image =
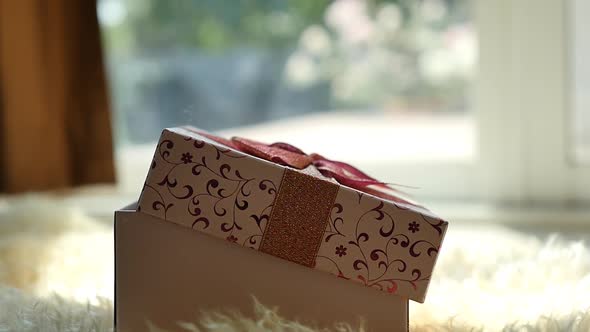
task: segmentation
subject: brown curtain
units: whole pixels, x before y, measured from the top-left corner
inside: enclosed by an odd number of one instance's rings
[[[98,22],[95,1],[73,0],[0,0],[0,192],[15,192],[61,188],[91,183],[114,182],[113,154],[109,112]]]

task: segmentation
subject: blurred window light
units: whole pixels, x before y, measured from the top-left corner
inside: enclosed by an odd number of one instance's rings
[[[120,24],[125,20],[126,14],[126,8],[123,2],[119,0],[102,0],[98,2],[97,10],[99,21],[102,26],[108,27],[112,27],[116,26]]]
[[[468,0],[376,1],[350,0],[329,1],[325,0],[266,0],[225,2],[201,0],[185,1],[99,0],[98,9],[105,44],[119,145],[154,141],[162,127],[188,123],[211,130],[257,125],[271,121],[316,113],[366,115],[392,124],[392,128],[403,127],[406,118],[410,126],[416,126],[416,120],[449,116],[463,124],[472,115],[471,94],[477,57],[477,40]],[[466,142],[464,155],[472,155],[473,142]],[[431,126],[433,121],[426,121],[425,126]]]
[[[447,185],[467,168],[475,176],[480,150],[478,139],[480,125],[476,120],[472,99],[477,62],[477,38],[470,0],[296,0],[211,1],[99,0],[98,7],[109,75],[118,161],[117,166],[121,188],[132,191],[141,188],[145,171],[162,127],[190,124],[205,129],[267,141],[287,141],[309,152],[352,163],[386,182],[405,183],[424,188],[419,194],[449,197],[470,194],[478,182],[466,179],[459,185]]]

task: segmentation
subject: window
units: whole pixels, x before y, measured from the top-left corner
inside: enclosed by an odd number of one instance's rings
[[[581,111],[583,68],[576,61],[584,50],[582,41],[574,41],[574,70],[569,71],[567,36],[572,35],[564,23],[578,22],[571,17],[578,12],[560,2],[541,5],[533,1],[433,0],[338,0],[267,0],[224,2],[199,0],[180,2],[125,0],[100,0],[98,5],[111,80],[121,177],[129,188],[139,188],[145,170],[161,127],[188,124],[211,130],[268,141],[288,141],[308,152],[316,152],[354,164],[386,182],[407,184],[421,188],[409,193],[420,198],[524,202],[538,200],[566,202],[590,199],[590,177],[580,152],[588,145],[584,131],[586,111]],[[567,93],[570,80],[577,88],[572,96]],[[585,29],[580,23],[572,29]],[[575,164],[568,161],[575,154]]]

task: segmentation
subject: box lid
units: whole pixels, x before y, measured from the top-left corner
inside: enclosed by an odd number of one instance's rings
[[[380,290],[420,302],[424,301],[432,273],[448,223],[421,206],[395,202],[344,186],[319,174],[312,166],[299,170],[284,166],[235,150],[202,135],[194,129],[183,127],[163,130],[139,202],[138,211],[250,248]]]

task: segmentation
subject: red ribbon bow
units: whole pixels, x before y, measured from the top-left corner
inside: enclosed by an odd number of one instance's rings
[[[249,139],[237,137],[233,137],[229,140],[203,131],[198,131],[199,134],[221,144],[242,152],[285,166],[289,166],[298,169],[303,169],[312,164],[323,176],[335,179],[340,184],[395,202],[420,207],[419,205],[387,192],[400,192],[384,183],[371,177],[353,166],[343,162],[328,159],[318,154],[314,153],[308,155],[298,148],[292,145],[285,143],[279,143],[266,144]]]

